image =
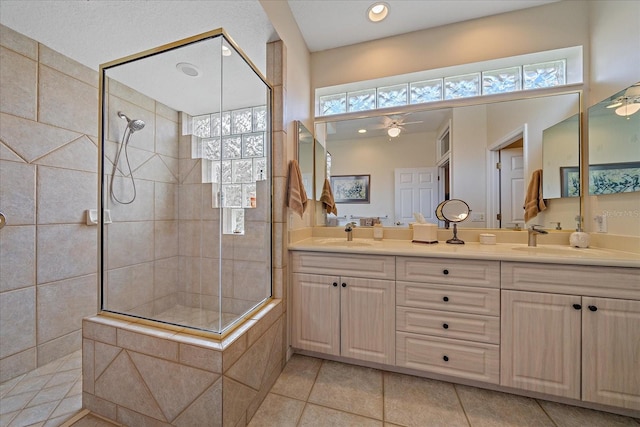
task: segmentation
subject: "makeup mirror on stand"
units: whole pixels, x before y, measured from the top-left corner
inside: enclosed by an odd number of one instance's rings
[[[456,199],[452,199],[450,200],[445,200],[438,205],[435,212],[438,219],[442,221],[453,223],[453,237],[445,242],[447,243],[452,244],[464,244],[465,242],[457,237],[457,223],[465,220],[468,218],[470,211],[468,204],[462,200]]]

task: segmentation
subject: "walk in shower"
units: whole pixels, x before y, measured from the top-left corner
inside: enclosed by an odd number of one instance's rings
[[[205,34],[105,64],[100,67],[101,102],[100,217],[101,310],[222,334],[272,296],[271,247],[271,90],[264,77],[221,29]]]

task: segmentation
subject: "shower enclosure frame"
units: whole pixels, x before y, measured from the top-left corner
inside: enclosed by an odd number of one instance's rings
[[[224,30],[221,28],[138,53],[99,65],[99,114],[98,147],[99,156],[98,167],[99,176],[98,183],[98,285],[98,313],[116,316],[133,317],[152,324],[158,322],[165,326],[191,329],[197,333],[205,332],[223,338],[241,324],[244,318],[248,318],[267,304],[273,299],[273,229],[273,175],[272,140],[274,97],[273,87],[266,79],[242,50]],[[216,330],[180,323],[175,323],[154,318],[110,309],[105,307],[104,283],[107,271],[105,264],[106,250],[105,243],[106,227],[111,218],[105,214],[106,206],[106,199],[110,195],[106,187],[107,179],[105,172],[105,144],[108,134],[107,128],[109,121],[107,117],[110,108],[107,106],[109,94],[105,91],[107,76],[106,72],[114,67],[132,62],[217,37],[233,48],[264,85],[265,89],[267,113],[267,125],[264,144],[267,171],[268,197],[263,203],[268,203],[268,255],[269,291],[267,295],[229,324]],[[220,262],[220,279],[218,283],[218,303],[220,316],[222,316],[222,303],[223,297],[222,286],[222,262]],[[219,213],[220,232],[218,244],[222,247],[222,232],[223,214]],[[223,208],[219,207],[221,213]]]

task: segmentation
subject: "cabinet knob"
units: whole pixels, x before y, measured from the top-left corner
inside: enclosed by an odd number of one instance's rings
[[[444,302],[448,302],[449,301],[449,297],[445,296],[444,295],[443,300]]]
[[[597,311],[597,307],[592,305],[589,305],[588,307],[590,311],[594,312]]]
[[[342,283],[341,285],[344,289],[347,285],[346,283]]]
[[[443,360],[446,362],[450,361],[449,360],[448,356],[444,355],[446,356],[443,356]]]
[[[444,269],[443,272],[444,275],[448,275],[449,274],[449,270],[448,269]]]
[[[338,283],[337,282],[333,282],[333,286],[336,287],[338,286]]]
[[[445,329],[448,329],[449,327],[450,326],[446,323],[445,323],[441,326]]]
[[[573,308],[576,310],[581,310],[581,308],[582,308],[580,304],[573,304]]]

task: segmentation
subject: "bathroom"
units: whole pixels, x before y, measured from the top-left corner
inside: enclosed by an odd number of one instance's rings
[[[34,35],[27,41],[7,28],[12,26],[11,14],[2,13],[2,117],[0,138],[2,153],[2,211],[8,215],[8,225],[0,232],[2,255],[2,323],[1,382],[29,371],[82,348],[81,318],[97,314],[98,304],[96,255],[98,251],[96,229],[85,225],[85,211],[96,207],[98,159],[97,121],[99,99],[97,65],[141,50],[223,26],[252,59],[268,74],[265,45],[258,46],[243,44],[243,14],[256,13],[269,23],[263,34],[265,44],[274,28],[286,46],[285,101],[284,123],[274,129],[273,175],[274,197],[273,297],[285,298],[289,271],[287,246],[288,232],[306,234],[315,220],[309,207],[302,219],[283,210],[287,162],[295,157],[294,120],[299,120],[313,130],[313,89],[459,64],[569,46],[585,46],[585,69],[583,89],[584,109],[639,80],[637,51],[633,45],[634,38],[620,32],[621,27],[637,32],[637,24],[623,24],[637,15],[635,5],[622,3],[612,8],[608,2],[561,2],[499,16],[481,18],[476,22],[484,28],[486,40],[473,39],[477,27],[470,23],[459,23],[447,28],[434,29],[374,42],[309,53],[285,2],[257,2],[229,16],[239,16],[235,25],[229,20],[214,26],[207,18],[187,31],[148,46],[134,40],[124,53],[103,54],[93,67],[81,66],[61,54],[64,44],[54,50]],[[638,199],[625,196],[584,198],[584,218],[592,218],[606,211],[638,210]],[[628,216],[610,218],[608,234],[594,237],[637,245],[638,223]],[[382,61],[366,54],[386,47],[395,40],[408,47],[407,51],[397,48],[394,61]],[[513,27],[512,19],[519,23],[519,36],[508,43],[491,43]],[[409,47],[428,44],[439,54],[416,58]],[[448,43],[459,39],[475,49],[450,50]],[[172,26],[159,16],[149,15],[149,26]],[[78,17],[80,33],[98,29]],[[162,121],[169,134],[177,132],[177,121]],[[5,201],[21,209],[10,214],[4,206]],[[41,143],[19,145],[14,141],[27,138]],[[144,17],[145,6],[130,5]],[[595,224],[585,221],[585,230],[593,232]],[[134,134],[131,138],[144,138],[144,130]],[[20,200],[5,199],[19,193]],[[19,186],[8,190],[6,182]],[[139,117],[123,109],[132,119]],[[147,131],[153,121],[147,118]],[[26,35],[31,32],[14,28]]]

